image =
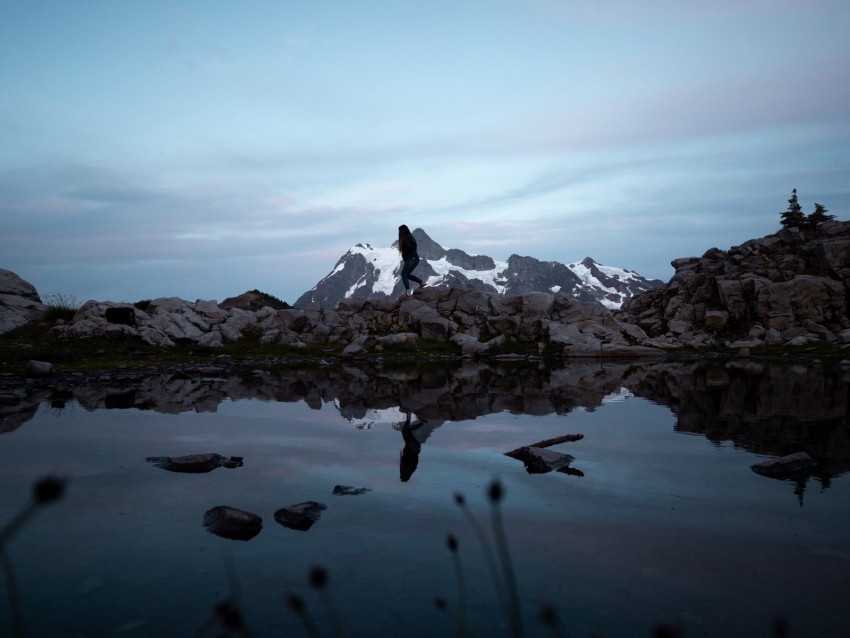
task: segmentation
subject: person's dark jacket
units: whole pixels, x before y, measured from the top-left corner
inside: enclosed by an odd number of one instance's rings
[[[412,234],[409,234],[400,238],[400,245],[399,247],[402,259],[406,261],[417,256],[417,244],[415,239]]]

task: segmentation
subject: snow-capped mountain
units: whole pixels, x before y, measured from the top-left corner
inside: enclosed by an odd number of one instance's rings
[[[625,300],[643,291],[664,285],[660,280],[649,280],[630,270],[602,265],[587,257],[581,261],[565,265],[555,261],[543,262],[531,257],[512,255],[504,262],[482,255],[470,255],[459,249],[445,249],[434,241],[420,228],[413,231],[421,261],[414,273],[430,286],[443,285],[469,288],[511,296],[536,291],[561,292],[586,301],[596,300],[612,309],[619,308]],[[379,248],[366,244],[356,244],[339,259],[332,271],[296,301],[293,307],[302,309],[315,302],[324,307],[333,307],[343,299],[398,297],[403,291],[400,276],[400,257],[395,242],[391,247]]]

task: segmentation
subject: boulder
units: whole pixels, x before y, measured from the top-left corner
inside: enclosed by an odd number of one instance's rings
[[[52,375],[54,370],[54,367],[52,363],[48,362],[33,360],[29,360],[26,365],[26,374],[30,377],[48,377]]]
[[[216,324],[225,321],[228,316],[226,310],[218,306],[217,302],[210,300],[196,300],[194,307],[194,311],[201,316],[210,324]]]
[[[527,473],[532,474],[547,473],[554,470],[559,471],[568,467],[576,459],[573,456],[544,448],[536,447],[524,447],[513,456],[524,463]]]
[[[0,268],[0,295],[5,295],[17,297],[40,303],[42,301],[33,285],[25,281],[14,272]]]
[[[42,302],[35,288],[12,271],[0,269],[0,335],[11,331],[42,319],[48,310],[48,306]]]
[[[257,319],[254,313],[236,308],[233,308],[230,315],[224,323],[218,325],[217,327],[225,341],[237,341],[242,338],[243,332],[257,323]]]
[[[307,531],[321,518],[321,512],[326,509],[326,505],[313,501],[307,501],[276,510],[274,516],[276,521],[286,527],[299,531]]]
[[[255,514],[232,507],[223,505],[214,507],[205,512],[203,519],[203,525],[210,532],[223,538],[246,541],[252,539],[262,531],[262,518]]]
[[[121,324],[131,326],[135,325],[136,321],[135,312],[135,308],[131,307],[111,307],[106,309],[105,314],[105,318],[108,323]]]
[[[772,478],[785,479],[793,479],[804,478],[810,475],[816,465],[815,461],[805,452],[797,452],[781,457],[767,460],[750,467],[756,473]]]
[[[207,473],[219,467],[232,468],[241,467],[243,463],[242,457],[226,457],[216,453],[205,453],[203,454],[195,454],[176,457],[147,457],[147,461],[164,470],[181,473]]]
[[[342,350],[341,356],[344,358],[358,358],[366,356],[368,352],[361,344],[357,343],[351,343]]]

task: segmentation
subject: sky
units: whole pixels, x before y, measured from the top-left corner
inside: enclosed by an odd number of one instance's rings
[[[0,265],[33,284],[41,295],[128,302],[159,297],[218,300],[256,288],[291,303],[333,270],[336,261],[356,243],[391,246],[400,224],[422,228],[440,245],[505,261],[512,253],[565,264],[587,258],[666,281],[675,273],[670,261],[736,245],[777,231],[793,187],[806,214],[819,202],[840,220],[850,219],[850,6],[846,0],[326,0],[232,1],[0,0]]]

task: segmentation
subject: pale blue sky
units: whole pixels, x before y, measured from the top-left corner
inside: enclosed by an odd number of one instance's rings
[[[161,296],[218,300],[256,288],[292,302],[328,273],[342,253],[358,242],[389,246],[401,223],[423,228],[441,245],[503,259],[514,253],[567,263],[587,257],[667,281],[674,272],[669,261],[774,233],[794,187],[806,213],[822,202],[838,219],[850,219],[850,6],[846,0],[485,0],[317,0],[252,2],[0,0],[0,265],[34,284],[43,296],[60,293],[86,299],[130,301]]]

